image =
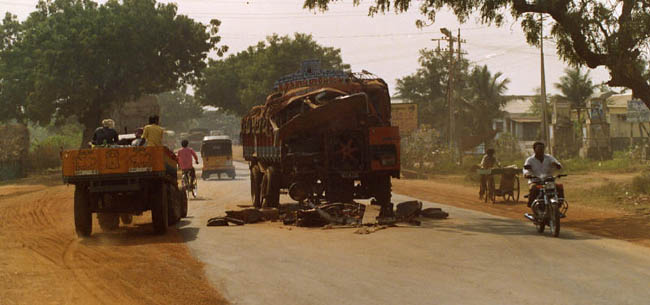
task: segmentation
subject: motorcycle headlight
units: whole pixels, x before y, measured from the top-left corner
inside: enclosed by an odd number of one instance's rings
[[[548,190],[552,190],[556,187],[554,182],[547,182],[544,186],[544,188]]]

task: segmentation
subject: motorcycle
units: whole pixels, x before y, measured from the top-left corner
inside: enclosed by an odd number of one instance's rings
[[[555,180],[568,175],[564,174],[555,176],[541,177],[530,176],[538,191],[537,198],[532,202],[531,207],[533,214],[525,213],[524,216],[535,224],[538,233],[543,233],[547,224],[551,232],[554,237],[558,237],[560,232],[560,219],[566,217],[566,213],[568,209],[568,204],[564,198],[559,197],[558,189],[563,187],[561,184],[556,184]]]

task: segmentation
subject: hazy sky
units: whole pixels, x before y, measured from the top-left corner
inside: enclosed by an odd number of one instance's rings
[[[461,28],[461,37],[467,41],[461,46],[470,62],[487,66],[494,73],[498,71],[511,80],[507,94],[535,94],[534,88],[540,87],[540,49],[527,45],[519,22],[512,22],[501,28],[470,22],[460,25],[452,14],[439,11],[435,24],[421,29],[415,28],[415,21],[420,17],[416,6],[409,12],[397,15],[393,13],[368,18],[367,8],[371,1],[363,0],[360,6],[354,7],[351,0],[344,0],[332,5],[330,11],[323,13],[315,13],[302,8],[303,0],[181,0],[161,2],[177,2],[180,14],[185,14],[198,21],[205,23],[214,18],[222,21],[220,32],[222,43],[230,47],[228,54],[233,54],[264,39],[270,34],[291,35],[296,32],[312,34],[315,40],[321,45],[340,48],[343,61],[351,65],[353,71],[367,70],[385,79],[390,86],[391,94],[395,93],[396,79],[414,73],[418,67],[419,49],[434,48],[438,44],[430,39],[443,37],[439,29],[444,26],[457,35],[457,29]],[[545,59],[547,92],[558,93],[553,85],[561,77],[566,66],[555,53],[555,46],[548,40],[545,44]],[[34,8],[37,0],[0,0],[0,13],[8,11],[24,19]],[[600,68],[589,72],[595,84],[609,79],[606,69]]]

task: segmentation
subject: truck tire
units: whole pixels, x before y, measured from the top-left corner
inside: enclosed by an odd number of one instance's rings
[[[97,217],[100,227],[103,231],[111,231],[116,230],[119,226],[119,220],[120,222],[119,214],[111,213],[97,213]]]
[[[274,208],[279,206],[280,188],[280,183],[279,179],[281,179],[275,167],[273,166],[269,166],[263,178],[264,179],[262,183],[264,186],[262,189],[264,193],[264,202],[263,206],[266,208]]]
[[[168,185],[164,182],[160,182],[152,189],[151,204],[151,210],[153,227],[156,234],[165,234],[167,231],[169,215],[168,212],[168,199],[167,192]]]
[[[180,221],[182,213],[182,208],[180,199],[178,195],[180,192],[174,185],[170,185],[167,187],[168,191],[167,195],[168,201],[168,225],[174,225]]]
[[[258,165],[253,165],[250,169],[251,193],[252,203],[255,208],[261,208],[261,202],[262,204],[261,195],[262,173]]]
[[[88,191],[85,186],[81,185],[76,185],[74,195],[74,210],[75,230],[78,237],[90,237],[92,230],[92,213],[90,210],[90,195]]]

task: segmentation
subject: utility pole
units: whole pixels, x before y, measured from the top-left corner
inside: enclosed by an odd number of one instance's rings
[[[452,99],[453,95],[453,91],[454,65],[454,54],[453,47],[454,39],[451,32],[445,28],[441,28],[441,32],[446,36],[448,44],[449,52],[449,62],[448,73],[449,71],[447,86],[447,91],[448,117],[448,147],[453,161],[455,158],[455,152],[454,129],[455,122],[453,112],[454,114]]]
[[[542,125],[541,123],[542,131],[542,138],[545,143],[546,147],[553,147],[549,142],[547,115],[546,98],[545,68],[544,65],[543,40],[544,40],[543,23],[544,19],[542,13],[540,13],[540,47],[541,61],[540,59],[541,67],[541,97],[542,119]],[[551,148],[548,149],[551,151]]]

